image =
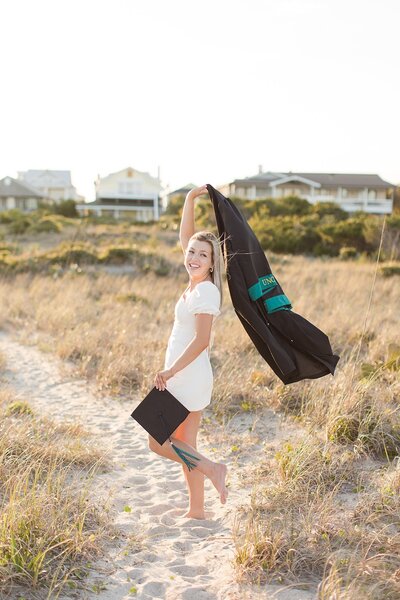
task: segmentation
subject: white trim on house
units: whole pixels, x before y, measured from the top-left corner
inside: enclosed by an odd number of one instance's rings
[[[274,187],[277,185],[283,184],[292,181],[298,181],[315,188],[320,188],[321,184],[312,180],[304,178],[300,176],[296,176],[295,175],[291,176],[285,177],[284,178],[271,181],[269,184],[270,187]]]
[[[105,213],[114,218],[120,218],[122,213],[126,212],[135,213],[140,213],[140,221],[147,221],[154,220],[154,211],[153,207],[148,207],[124,205],[112,205],[93,203],[87,203],[85,204],[80,204],[76,206],[77,210],[82,214],[86,216],[92,212],[97,216],[103,216]]]

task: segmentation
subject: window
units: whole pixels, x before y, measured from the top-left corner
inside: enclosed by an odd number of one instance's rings
[[[359,198],[361,193],[362,193],[362,190],[358,189],[351,189],[349,190],[348,191],[348,197],[351,198]]]
[[[27,209],[36,209],[37,207],[37,202],[35,198],[28,198],[27,201]]]
[[[142,194],[142,183],[140,182],[127,182],[123,181],[118,183],[118,193],[122,195],[122,194],[131,195],[133,196]]]

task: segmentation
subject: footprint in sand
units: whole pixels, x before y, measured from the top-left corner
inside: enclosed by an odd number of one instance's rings
[[[195,528],[199,530],[202,529],[210,533],[214,532],[214,530],[220,527],[220,523],[217,521],[209,519],[202,519],[188,518],[182,517],[182,522],[178,522],[180,527],[191,528]]]
[[[165,526],[165,525],[160,524],[150,528],[147,532],[148,536],[152,538],[163,536],[165,537],[168,536],[175,536],[179,535],[180,531],[180,529],[175,527],[175,528]]]
[[[196,565],[180,564],[182,565],[171,566],[169,567],[171,571],[183,577],[195,577],[199,575],[205,575],[209,573],[208,569],[204,566]]]
[[[140,578],[142,582],[146,580],[148,578],[143,576],[143,569],[139,568],[135,568],[127,571],[126,574],[129,579],[134,580],[138,583],[141,583]]]
[[[204,587],[199,587],[191,586],[190,589],[184,590],[180,596],[180,600],[217,600],[217,596],[213,593],[208,592]]]
[[[183,541],[185,542],[179,541],[177,541],[172,544],[173,549],[183,553],[188,553],[192,550],[193,544],[193,542],[189,541]]]
[[[191,527],[191,532],[195,537],[200,538],[204,538],[210,535],[211,535],[212,531],[209,529],[202,527]],[[198,523],[197,519],[196,522]]]
[[[159,560],[159,556],[157,554],[145,551],[141,552],[137,552],[135,556],[135,562],[136,560],[141,564],[149,562],[152,563],[157,561]]]
[[[148,484],[148,482],[147,478],[139,476],[133,476],[135,477],[131,477],[128,479],[128,483],[135,484]]]
[[[164,513],[168,510],[170,510],[170,504],[160,504],[158,505],[151,507],[153,508],[148,509],[148,514],[155,515],[160,515]]]
[[[152,581],[145,584],[142,589],[142,592],[149,595],[152,598],[160,597],[164,597],[166,588],[166,584],[162,582],[156,582]]]
[[[176,520],[172,517],[167,514],[163,514],[160,519],[160,523],[161,523],[167,526],[171,526],[176,524]]]

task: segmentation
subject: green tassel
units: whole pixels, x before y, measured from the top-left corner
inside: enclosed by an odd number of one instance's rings
[[[181,449],[176,446],[171,442],[172,447],[178,455],[185,463],[190,471],[193,468],[197,466],[197,465],[186,458],[185,455],[195,459],[196,460],[200,460],[200,458],[193,455]]]

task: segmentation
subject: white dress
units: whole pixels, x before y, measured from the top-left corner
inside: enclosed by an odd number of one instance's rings
[[[205,313],[214,315],[213,320],[220,315],[220,290],[212,281],[202,281],[190,292],[186,292],[186,299],[181,295],[175,306],[174,315],[175,317],[173,327],[168,342],[165,358],[164,369],[168,369],[176,359],[181,355],[196,333],[195,326],[195,314]],[[206,348],[190,363],[166,381],[166,388],[190,411],[202,410],[210,403],[213,385],[213,373],[209,357],[208,348]],[[209,349],[213,341],[213,331],[211,330]]]

